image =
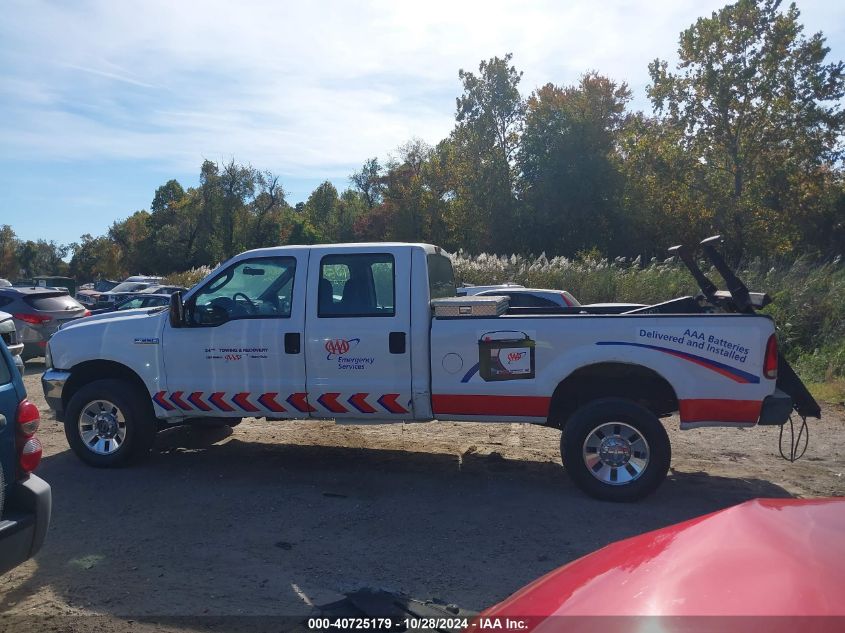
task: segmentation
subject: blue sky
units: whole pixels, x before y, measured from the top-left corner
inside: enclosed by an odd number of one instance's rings
[[[55,2],[4,0],[0,28],[0,224],[10,224],[20,237],[70,243],[84,233],[103,234],[111,223],[149,205],[156,187],[174,177],[187,187],[195,185],[202,160],[239,161],[280,175],[290,203],[304,200],[315,186],[327,178],[343,189],[350,174],[370,156],[384,158],[413,136],[434,144],[452,129],[459,68],[476,70],[479,60],[510,52],[523,75],[523,94],[545,83],[570,84],[591,68],[631,85],[635,109],[646,109],[647,64],[656,57],[674,61],[679,31],[726,3],[704,0],[510,1],[344,2],[222,1],[99,1]],[[845,59],[845,2],[798,0],[806,33],[823,30],[831,50],[828,60]]]

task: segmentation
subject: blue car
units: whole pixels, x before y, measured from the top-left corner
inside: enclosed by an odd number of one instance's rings
[[[52,499],[50,486],[43,480],[31,473],[41,460],[42,446],[35,435],[40,421],[40,415],[37,406],[27,400],[22,378],[5,343],[0,339],[0,574],[4,573],[35,555],[43,543],[50,521]]]

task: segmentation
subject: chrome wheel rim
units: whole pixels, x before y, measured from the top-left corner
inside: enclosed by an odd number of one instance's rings
[[[629,484],[639,478],[648,466],[650,455],[648,442],[636,428],[623,422],[608,422],[598,426],[589,433],[583,445],[582,452],[584,462],[591,474],[602,483],[609,485],[622,485]]]
[[[89,402],[82,410],[78,420],[78,427],[80,438],[87,449],[98,455],[107,455],[115,453],[125,443],[126,433],[126,420],[121,410],[110,401],[100,399]]]

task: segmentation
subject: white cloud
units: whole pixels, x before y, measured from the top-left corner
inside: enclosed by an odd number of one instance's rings
[[[231,156],[283,174],[321,177],[345,173],[371,155],[383,156],[413,136],[435,143],[452,128],[459,68],[475,69],[480,60],[513,51],[516,67],[525,71],[524,93],[546,82],[570,83],[592,68],[633,86],[636,107],[645,108],[646,64],[656,57],[673,59],[679,32],[698,17],[722,6],[722,2],[687,0],[659,2],[526,2],[433,0],[424,4],[392,1],[299,3],[209,1],[198,3],[153,0],[137,4],[104,0],[70,5],[41,2],[7,2],[0,30],[0,80],[7,96],[0,99],[0,149],[6,155],[35,160],[142,159],[181,171],[195,171],[203,157]],[[844,9],[819,5],[812,9],[827,22],[808,30],[843,23]]]

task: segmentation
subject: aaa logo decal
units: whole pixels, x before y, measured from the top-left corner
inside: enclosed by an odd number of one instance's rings
[[[512,363],[520,361],[525,355],[525,352],[510,352],[507,356],[508,363]]]
[[[331,339],[326,341],[325,345],[325,349],[327,353],[327,360],[331,360],[335,357],[346,354],[360,342],[360,338],[355,338],[351,339]]]

